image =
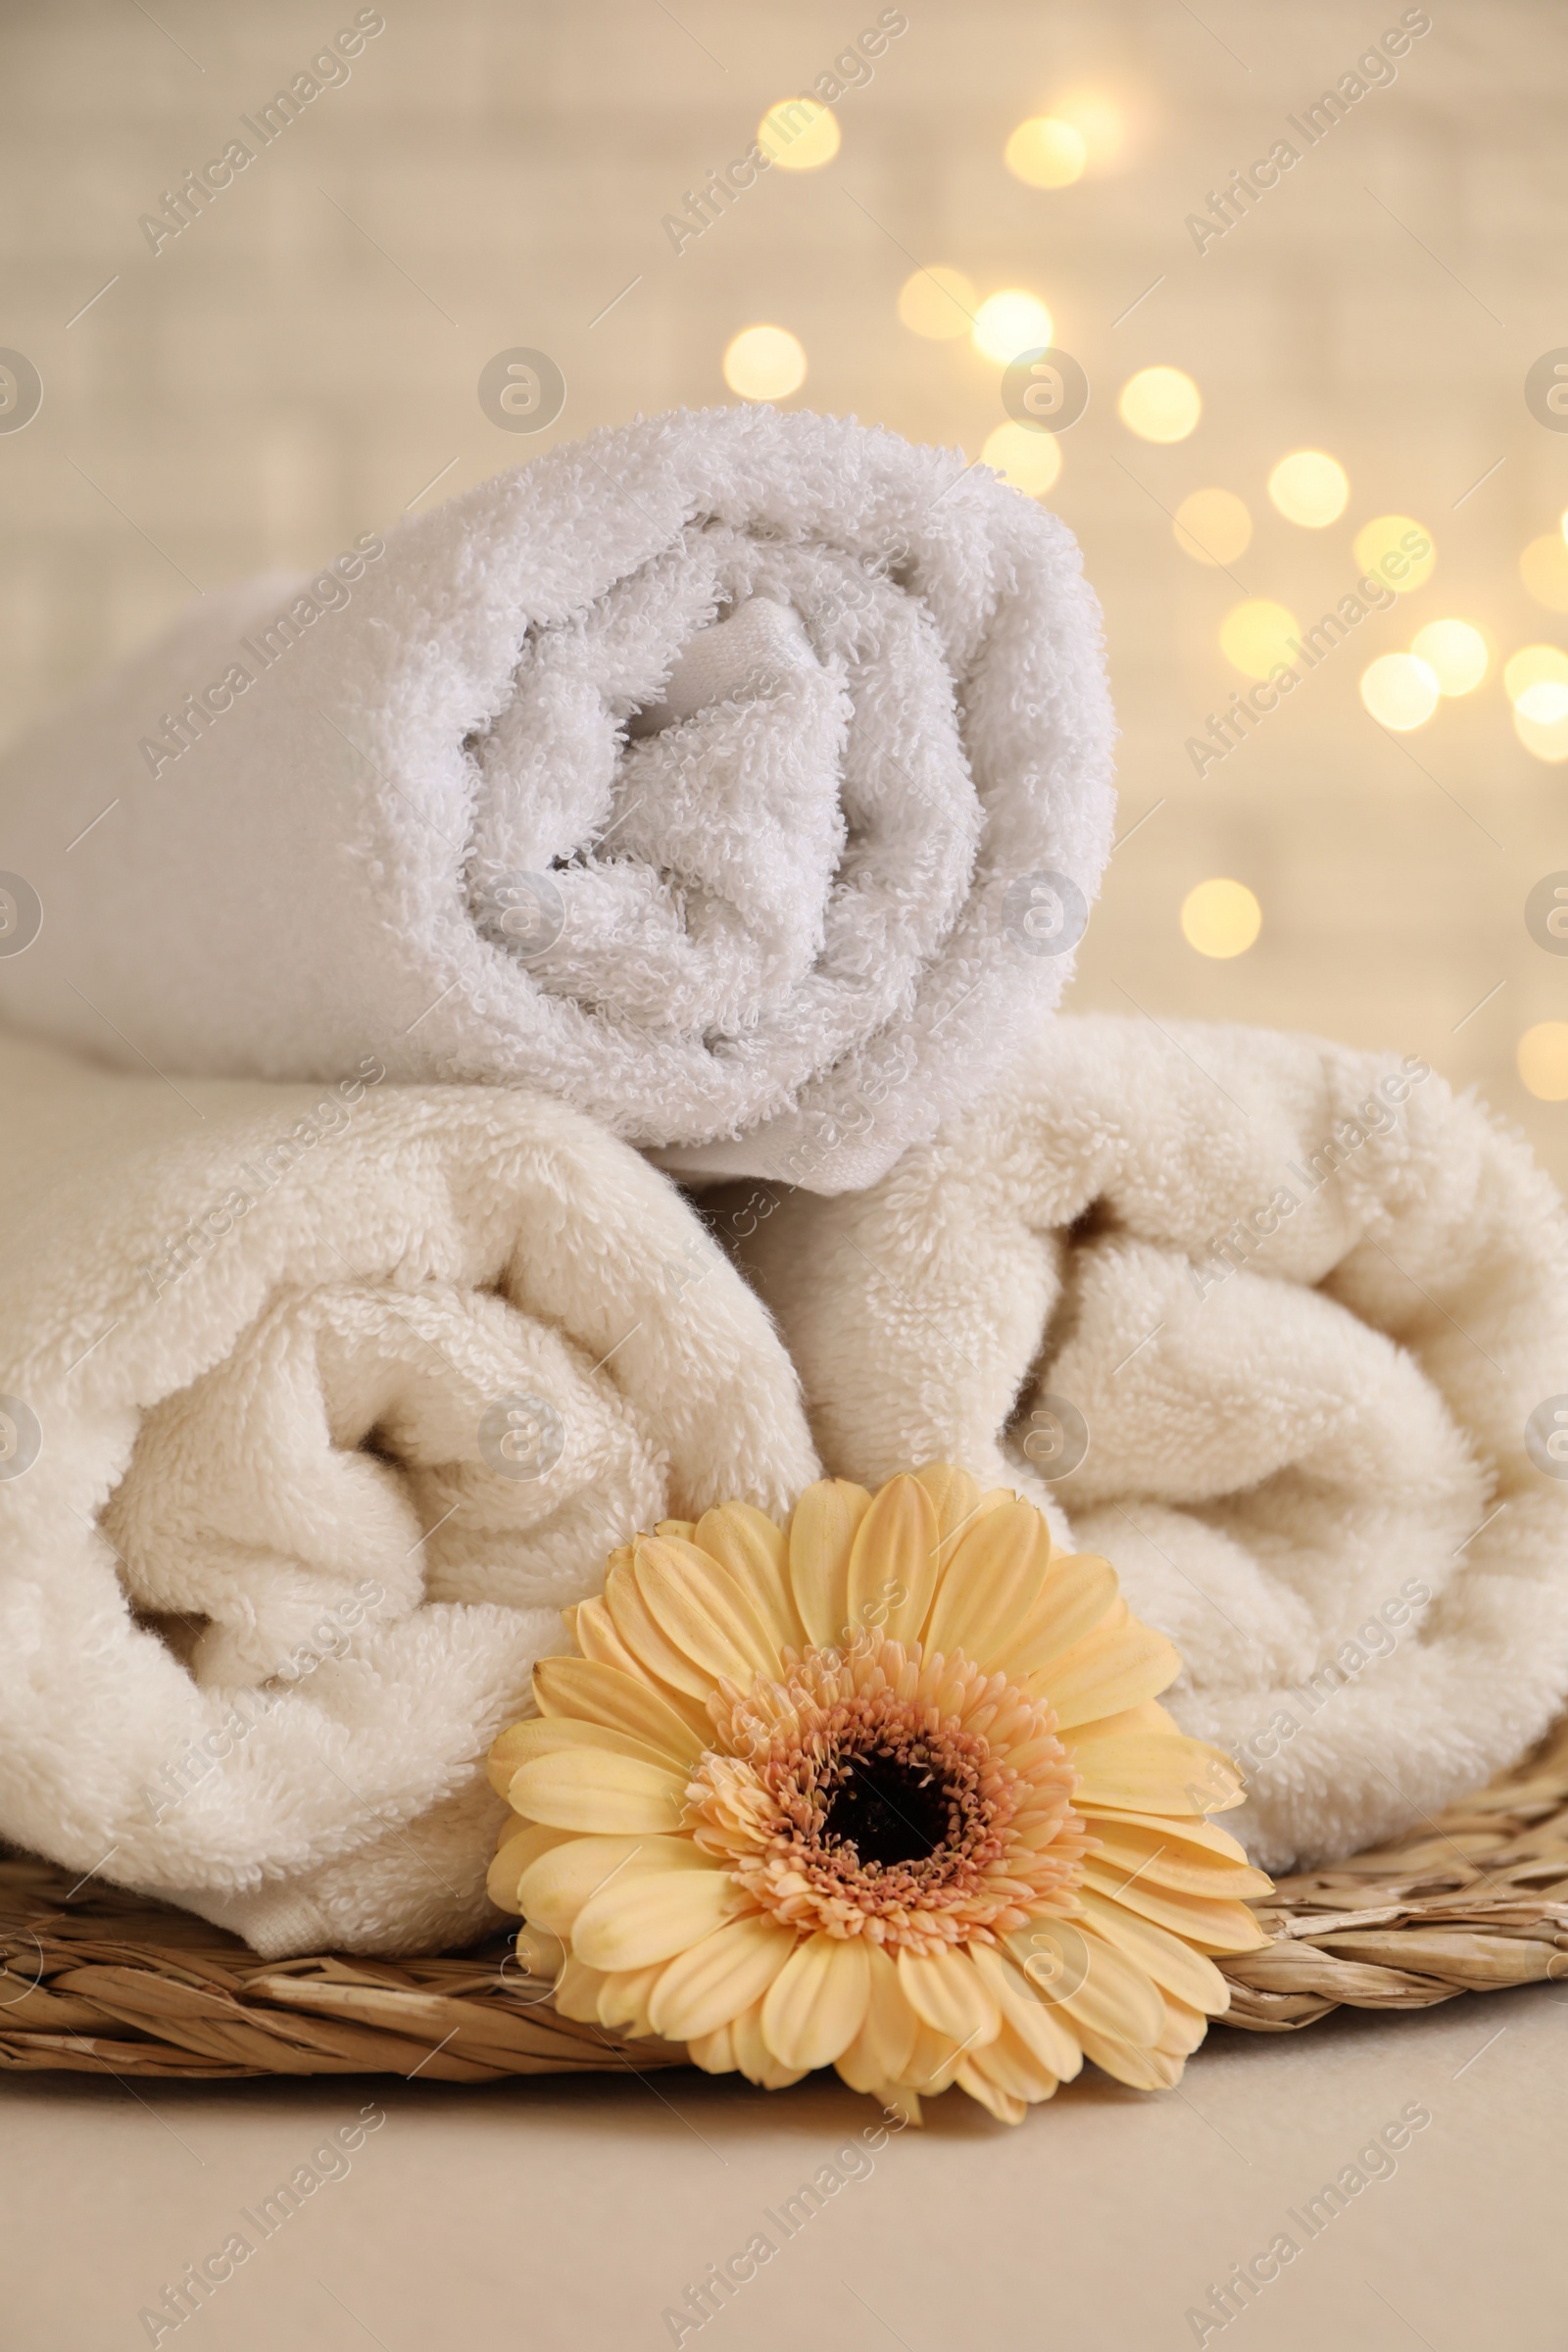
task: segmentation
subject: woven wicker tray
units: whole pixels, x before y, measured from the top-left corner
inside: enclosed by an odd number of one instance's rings
[[[0,1861],[0,2069],[50,2069],[164,2078],[381,2072],[464,2082],[585,2070],[646,2070],[682,2063],[681,2049],[656,2040],[631,2043],[555,2015],[546,1982],[522,1975],[506,1936],[459,1955],[390,1962],[326,1955],[265,1964],[242,1943],[191,1916],[24,1857]],[[1546,1743],[1489,1788],[1424,1827],[1419,1835],[1333,1869],[1285,1881],[1258,1912],[1276,1938],[1264,1952],[1222,1963],[1234,1986],[1228,2026],[1263,2032],[1298,2029],[1340,2006],[1417,2009],[1466,1993],[1568,1976],[1568,1722]]]

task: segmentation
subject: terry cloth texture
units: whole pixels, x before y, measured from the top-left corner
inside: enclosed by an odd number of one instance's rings
[[[1056,1003],[1109,849],[1111,726],[1097,610],[1066,526],[963,456],[811,414],[732,409],[661,416],[564,446],[352,550],[314,581],[264,580],[203,599],[164,640],[35,732],[0,770],[6,861],[42,903],[42,934],[0,961],[0,1013],[14,1025],[168,1072],[332,1079],[373,1047],[395,1080],[518,1081],[569,1102],[688,1172],[766,1173],[828,1192],[871,1181],[964,1100]]]
[[[950,1457],[1049,1506],[1064,1541],[1113,1560],[1135,1611],[1170,1635],[1186,1662],[1169,1703],[1184,1728],[1238,1755],[1250,1788],[1236,1828],[1265,1868],[1336,1858],[1406,1827],[1518,1756],[1568,1697],[1568,1271],[1562,1204],[1524,1148],[1421,1064],[1270,1032],[1090,1017],[1055,1023],[997,1093],[863,1196],[827,1202],[795,1197],[730,1223],[794,1353],[827,1468],[874,1485],[900,1466]]]
[[[486,1786],[481,1761],[496,1733],[527,1711],[534,1658],[564,1645],[560,1607],[601,1588],[606,1554],[632,1530],[736,1496],[779,1514],[817,1472],[792,1369],[763,1310],[666,1178],[571,1109],[521,1090],[394,1088],[371,1062],[330,1089],[123,1076],[3,1039],[0,1074],[9,1139],[0,1166],[0,1834],[76,1870],[172,1897],[275,1955],[329,1947],[429,1951],[495,1923],[483,1882],[505,1807]]]

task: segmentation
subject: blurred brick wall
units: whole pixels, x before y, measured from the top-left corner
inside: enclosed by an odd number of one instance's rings
[[[919,342],[898,323],[895,296],[915,260],[1040,292],[1096,388],[1052,499],[1079,534],[1104,606],[1122,728],[1123,828],[1161,803],[1115,862],[1084,955],[1078,1004],[1286,1023],[1417,1049],[1527,1128],[1565,1178],[1564,1108],[1532,1101],[1513,1068],[1520,1031],[1568,1012],[1568,969],[1525,932],[1530,884],[1568,862],[1567,773],[1520,748],[1496,679],[1412,736],[1390,738],[1361,710],[1359,670],[1440,613],[1479,622],[1500,654],[1568,629],[1525,596],[1516,560],[1568,502],[1568,440],[1534,423],[1520,394],[1530,361],[1568,337],[1563,299],[1568,17],[1559,6],[1435,1],[1433,32],[1238,228],[1199,256],[1183,220],[1400,16],[1395,0],[1271,6],[1148,0],[908,2],[909,27],[840,109],[842,152],[821,172],[770,174],[678,258],[660,220],[711,167],[745,151],[765,105],[808,86],[875,7],[615,0],[564,9],[498,0],[385,0],[385,31],[182,235],[152,255],[137,221],[356,15],[342,0],[282,0],[245,11],[207,0],[13,2],[0,15],[0,344],[24,351],[44,375],[44,409],[25,432],[0,436],[0,724],[7,730],[159,626],[197,586],[271,562],[308,564],[401,514],[437,473],[436,499],[599,421],[725,396],[719,358],[734,331],[762,318],[791,327],[810,359],[801,400],[977,451],[1000,416],[997,370],[964,344]],[[1419,517],[1440,551],[1432,583],[1366,624],[1246,747],[1199,780],[1183,744],[1240,681],[1219,653],[1216,628],[1238,588],[1177,551],[1168,511],[1206,483],[1240,492],[1257,527],[1234,573],[1309,620],[1350,584],[1354,528],[1391,510]],[[1069,88],[1101,90],[1125,110],[1130,133],[1118,167],[1051,195],[1018,185],[1000,160],[1007,130]],[[513,344],[551,352],[570,387],[562,421],[533,442],[498,431],[474,397],[483,362]],[[1134,439],[1114,416],[1119,383],[1154,361],[1189,369],[1206,404],[1193,438],[1163,449]],[[1307,534],[1273,514],[1263,484],[1276,458],[1301,444],[1332,450],[1353,485],[1342,522]],[[1264,908],[1257,946],[1228,963],[1196,956],[1177,926],[1186,890],[1216,873],[1246,880]]]

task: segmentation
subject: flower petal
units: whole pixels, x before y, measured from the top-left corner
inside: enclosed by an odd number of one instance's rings
[[[1099,1836],[1102,1822],[1119,1834],[1131,1828],[1153,1832],[1156,1837],[1241,1866],[1249,1866],[1245,1847],[1230,1834],[1200,1815],[1147,1814],[1118,1808],[1102,1816],[1079,1798],[1078,1807]]]
[[[730,2028],[736,2067],[749,2080],[764,2088],[773,2089],[785,2087],[800,2080],[810,2070],[807,2067],[788,2065],[772,2050],[764,2034],[762,2024],[763,2001],[760,2000],[733,2021]]]
[[[763,1513],[744,1503],[730,1502],[703,1514],[691,1541],[720,1563],[740,1588],[764,1626],[774,1653],[788,1646],[802,1651],[808,1641],[789,1584],[789,1551],[787,1536]]]
[[[1082,2050],[1058,2004],[1034,1983],[1016,1963],[1010,1951],[976,1943],[970,1947],[972,1960],[1003,2015],[1005,2026],[1026,2044],[1042,2067],[1057,2080],[1072,2080],[1082,2068]]]
[[[1059,2080],[1005,2018],[1001,2032],[993,2042],[968,2052],[956,2075],[957,2083],[974,2097],[982,2095],[971,2087],[970,2076],[1025,2106],[1052,2097],[1058,2086]],[[1072,2044],[1075,2069],[1081,2067],[1081,2052]],[[1020,2120],[1003,2113],[998,2120]]]
[[[577,1748],[536,1758],[519,1767],[507,1791],[514,1809],[546,1826],[602,1835],[673,1832],[681,1827],[687,1783],[682,1776],[637,1758],[618,1755],[604,1749]]]
[[[612,1666],[570,1656],[541,1659],[533,1670],[533,1690],[544,1717],[571,1718],[621,1732],[678,1766],[694,1764],[705,1744],[681,1716],[642,1678]]]
[[[1110,2077],[1138,2089],[1162,2090],[1173,2088],[1183,2072],[1183,2061],[1167,2056],[1157,2048],[1134,2044],[1110,2034],[1099,2034],[1085,2027],[1081,2033],[1086,2056]]]
[[[690,1542],[696,1540],[696,1522],[682,1519],[666,1519],[657,1523],[654,1532],[661,1537],[675,1538]]]
[[[860,2031],[869,1999],[871,1971],[862,1937],[842,1938],[818,1932],[800,1941],[762,2002],[761,2026],[768,2046],[783,2064],[808,2070],[832,2063],[849,2047]]]
[[[872,1501],[868,1491],[846,1480],[824,1480],[808,1487],[799,1498],[788,1526],[789,1571],[794,1598],[809,1641],[817,1646],[837,1647],[848,1620],[848,1564],[856,1534]]]
[[[866,2013],[858,2035],[836,2061],[839,2074],[852,2088],[865,2092],[904,2076],[921,2027],[903,1990],[895,1963],[882,1945],[865,1940],[870,1970],[869,1995]]]
[[[692,2063],[703,2070],[716,2074],[737,2070],[737,2062],[731,2026],[727,2023],[712,2033],[691,2038],[687,2043],[687,2055]]]
[[[1100,1846],[1093,1859],[1103,1870],[1123,1871],[1143,1885],[1211,1899],[1245,1900],[1268,1895],[1273,1889],[1272,1880],[1240,1857],[1236,1860],[1145,1827],[1119,1822],[1114,1815],[1097,1816],[1095,1833]]]
[[[936,1510],[926,1490],[911,1476],[896,1477],[881,1488],[857,1531],[849,1561],[846,1625],[856,1632],[868,1627],[879,1628],[885,1639],[908,1644],[916,1641],[928,1614],[938,1573],[938,1530]]]
[[[1154,1697],[1174,1681],[1182,1666],[1178,1653],[1166,1638],[1129,1616],[1123,1625],[1103,1624],[1025,1681],[1030,1696],[1043,1697],[1052,1705],[1061,1731],[1104,1718]]]
[[[1016,1682],[1045,1666],[1087,1635],[1111,1611],[1120,1594],[1116,1572],[1097,1554],[1055,1555],[1038,1600],[1004,1646],[988,1652],[988,1662]]]
[[[961,1536],[941,1580],[921,1640],[924,1650],[949,1655],[960,1650],[974,1662],[987,1666],[1024,1621],[1044,1589],[1051,1562],[1051,1537],[1044,1516],[1030,1504],[1010,1501],[982,1516]]]
[[[1253,1911],[1241,1902],[1192,1895],[1151,1886],[1146,1877],[1130,1881],[1113,1869],[1104,1869],[1092,1856],[1083,1865],[1083,1884],[1141,1916],[1208,1950],[1240,1953],[1263,1948],[1271,1939]]]
[[[1166,1995],[1167,2027],[1158,2046],[1162,2055],[1185,2057],[1201,2044],[1206,2035],[1209,2019],[1203,2012]]]
[[[1028,2110],[1028,2103],[992,2081],[980,2070],[978,2062],[987,2053],[976,2051],[966,2056],[955,2072],[955,2081],[1001,2123],[1014,2127],[1023,2122]]]
[[[639,1969],[610,1974],[603,1979],[598,1999],[599,2021],[612,2031],[622,2032],[635,2038],[648,2036],[652,2031],[648,2013],[649,1997],[660,1977],[661,1967],[657,1964]]]
[[[1138,1734],[1105,1737],[1102,1726],[1095,1725],[1093,1738],[1065,1740],[1070,1761],[1080,1777],[1074,1802],[1099,1809],[1183,1813],[1226,1810],[1244,1801],[1245,1792],[1237,1767],[1215,1747],[1178,1734]]]
[[[711,1678],[747,1685],[756,1674],[776,1674],[780,1659],[765,1623],[733,1576],[706,1551],[678,1540],[642,1537],[636,1543],[633,1571],[637,1588],[661,1632],[680,1653]]]
[[[729,2026],[734,2017],[762,1998],[793,1952],[799,1938],[767,1918],[748,1917],[729,1922],[671,1960],[662,1972],[648,2008],[654,2028],[663,2037],[688,2043]]]
[[[1081,1980],[1060,1993],[1058,2002],[1080,2041],[1088,2032],[1110,2036],[1152,2048],[1164,2027],[1162,1998],[1147,1973],[1083,1919],[1072,1923],[1083,1937],[1088,1963]],[[1008,1947],[1017,1952],[1017,1936],[1008,1936]]]
[[[600,1972],[586,1967],[574,1957],[568,1955],[551,1995],[552,2004],[560,2014],[576,2022],[591,2024],[598,2021],[598,2000],[606,1980]]]
[[[567,1751],[594,1750],[625,1756],[658,1765],[669,1772],[684,1773],[683,1764],[644,1740],[596,1723],[565,1717],[528,1719],[512,1726],[498,1738],[490,1754],[500,1770],[512,1766],[506,1785],[508,1790],[518,1767],[542,1756]]]
[[[590,1966],[615,1972],[645,1968],[656,1961],[666,1961],[705,1938],[733,1915],[746,1898],[725,1870],[705,1865],[707,1857],[696,1854],[698,1866],[644,1872],[633,1870],[602,1887],[578,1912],[571,1936],[573,1953]]]
[[[917,2016],[930,2029],[956,2045],[982,2046],[999,2033],[1003,2017],[967,1952],[950,1948],[933,1955],[918,1954],[906,1947],[900,1952],[897,1964],[901,1986]]]
[[[939,1539],[939,1572],[947,1569],[956,1548],[978,1517],[1017,1498],[1006,1490],[994,1490],[982,1496],[976,1482],[967,1471],[943,1463],[930,1463],[913,1473],[930,1496],[937,1515]]]
[[[558,1843],[536,1855],[523,1874],[518,1890],[522,1912],[528,1920],[563,1937],[570,1936],[578,1915],[588,1900],[612,1881],[619,1882],[636,1870],[665,1870],[696,1866],[687,1857],[714,1866],[685,1839],[662,1837],[590,1837],[561,1838]]]
[[[1175,1995],[1192,2006],[1212,2015],[1224,2014],[1230,2003],[1230,1985],[1211,1959],[1195,1949],[1189,1941],[1086,1886],[1079,1891],[1086,1917],[1104,1937],[1144,1969],[1164,1993]]]
[[[642,1671],[669,1690],[704,1704],[715,1686],[716,1677],[702,1671],[665,1637],[649,1608],[634,1574],[630,1556],[614,1560],[608,1573],[604,1598],[616,1635]]]
[[[505,1910],[520,1913],[524,1910],[517,1893],[521,1876],[545,1852],[564,1841],[568,1833],[548,1829],[513,1816],[506,1827],[487,1874],[487,1889],[493,1902]]]

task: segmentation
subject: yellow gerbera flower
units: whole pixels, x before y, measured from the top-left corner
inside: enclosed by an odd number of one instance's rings
[[[1271,1884],[1205,1815],[1242,1801],[1237,1768],[1211,1747],[1183,1736],[1154,1698],[1180,1671],[1172,1645],[1131,1616],[1107,1562],[1054,1550],[1043,1514],[1005,1490],[981,1494],[969,1474],[937,1464],[869,1492],[841,1480],[808,1488],[785,1529],[737,1502],[661,1528],[612,1555],[604,1594],[565,1613],[580,1655],[542,1660],[533,1677],[540,1716],[506,1731],[490,1754],[491,1781],[514,1809],[489,1875],[494,1899],[525,1916],[532,1964],[549,1936],[564,1953],[556,2003],[569,2017],[684,2042],[697,2065],[778,2087],[830,2063],[851,2085],[917,2118],[919,2096],[957,2084],[1010,2123],[1091,2060],[1138,2088],[1169,2087],[1230,1994],[1209,1954],[1254,1949],[1267,1940],[1244,1901]]]

